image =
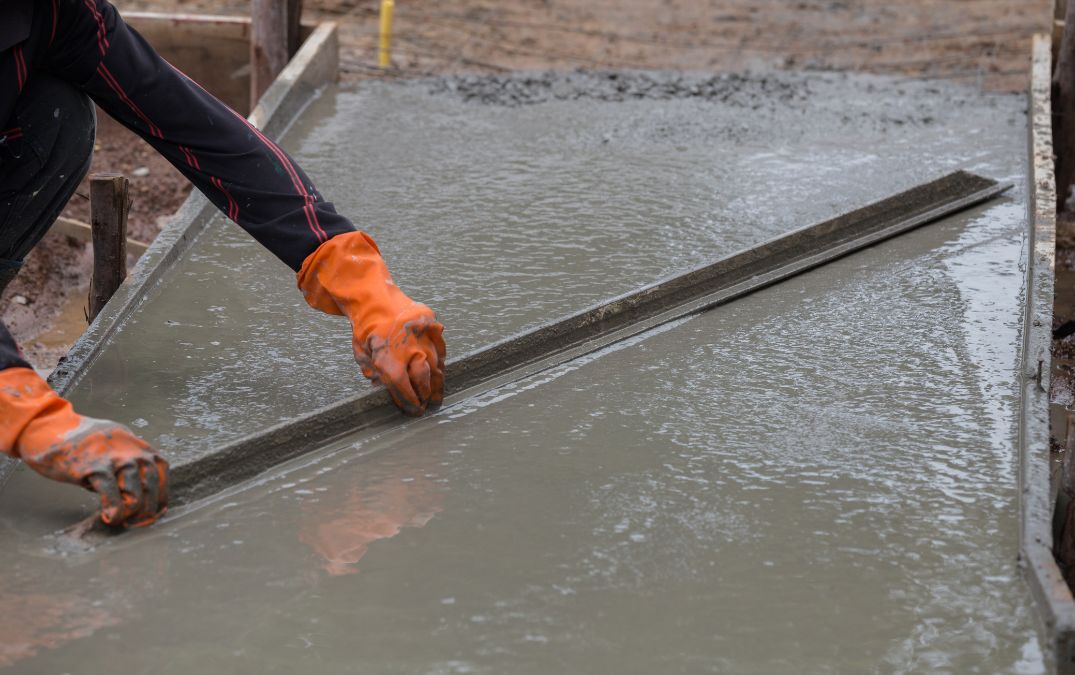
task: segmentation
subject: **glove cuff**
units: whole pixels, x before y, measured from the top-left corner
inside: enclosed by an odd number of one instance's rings
[[[12,457],[22,458],[20,447],[25,436],[31,434],[32,429],[47,428],[49,433],[59,438],[79,425],[80,419],[69,402],[60,397],[36,372],[28,368],[10,368],[0,371],[0,451]]]
[[[297,285],[307,303],[313,308],[331,315],[345,315],[348,314],[332,289],[346,283],[342,278],[348,270],[374,264],[381,259],[380,252],[374,240],[364,232],[356,231],[335,236],[322,244],[304,260],[296,276]]]
[[[339,235],[322,244],[303,263],[297,275],[297,284],[309,306],[328,314],[348,316],[352,324],[354,341],[356,348],[364,344],[372,333],[387,338],[406,322],[423,317],[436,318],[431,309],[412,300],[396,286],[374,240],[365,232],[352,232]]]

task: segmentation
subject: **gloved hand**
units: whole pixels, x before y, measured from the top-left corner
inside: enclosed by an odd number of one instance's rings
[[[298,286],[310,306],[329,314],[347,316],[352,324],[354,355],[365,377],[384,384],[398,407],[406,413],[417,416],[440,406],[443,400],[445,348],[442,326],[431,309],[410,299],[394,283],[376,244],[365,232],[353,232],[336,236],[324,243],[305,260],[297,276]]]
[[[25,368],[0,369],[0,451],[23,461],[38,473],[54,480],[76,484],[99,493],[101,503],[101,520],[108,525],[139,527],[151,524],[166,510],[168,463],[125,427],[116,423],[77,415],[69,402],[61,398],[33,370]]]

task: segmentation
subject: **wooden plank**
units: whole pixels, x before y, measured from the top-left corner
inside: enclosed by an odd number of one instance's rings
[[[1055,261],[1056,194],[1054,176],[1051,89],[1052,72],[1051,41],[1047,34],[1034,37],[1029,107],[1028,245],[1026,271],[1020,405],[1018,415],[1020,563],[1045,629],[1046,656],[1059,673],[1075,673],[1075,602],[1053,555],[1053,508],[1050,475],[1050,406],[1051,354]]]
[[[120,174],[104,173],[90,176],[91,233],[93,246],[94,261],[91,282],[89,310],[91,322],[109,301],[126,277],[126,237],[129,202],[127,179]]]
[[[87,244],[92,244],[92,228],[90,224],[74,219],[61,216],[52,226],[51,231]],[[128,237],[126,241],[127,253],[137,260],[148,248],[149,244]]]
[[[204,87],[231,107],[246,116],[252,108],[250,97],[250,20],[246,17],[210,17],[191,15],[172,15],[149,13],[124,13],[125,20],[145,37],[149,43],[171,63],[195,79]]]
[[[247,16],[220,16],[177,13],[137,12],[123,12],[124,20],[137,30],[172,64],[195,79],[205,88],[240,113],[248,115],[254,106],[251,100],[251,19]],[[319,24],[312,22],[300,22],[298,29],[299,48]],[[106,124],[106,116],[99,116]],[[297,0],[288,0],[292,6]]]

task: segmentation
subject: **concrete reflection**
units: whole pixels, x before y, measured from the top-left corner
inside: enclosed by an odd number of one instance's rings
[[[399,477],[382,479],[370,485],[352,487],[339,498],[326,498],[305,508],[299,539],[313,549],[322,560],[324,571],[333,576],[340,576],[357,572],[356,564],[365,556],[372,543],[398,535],[406,527],[424,527],[442,508],[443,497],[439,487],[427,478],[419,477],[407,480]]]

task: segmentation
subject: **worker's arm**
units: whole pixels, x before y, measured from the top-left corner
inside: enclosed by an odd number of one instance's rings
[[[249,123],[161,58],[104,0],[60,0],[59,27],[47,66],[76,80],[104,110],[148,141],[202,191],[216,206],[296,272],[332,265],[333,278],[311,286],[309,272],[299,279],[307,296],[320,294],[333,300],[310,303],[317,309],[347,316],[352,323],[355,354],[366,375],[385,384],[403,410],[417,415],[441,400],[444,349],[440,325],[429,308],[414,302],[394,286],[377,248],[327,201],[291,157]],[[363,255],[352,255],[358,246]]]
[[[136,527],[154,522],[166,509],[168,464],[165,460],[123,426],[112,422],[84,417],[74,413],[71,404],[57,395],[23,358],[6,327],[0,322],[0,452],[23,461],[34,470],[51,479],[75,484],[98,492],[101,502],[101,519],[107,524]]]
[[[56,35],[43,66],[85,90],[103,110],[147,141],[191,181],[218,208],[296,272],[305,259],[332,236],[356,230],[350,221],[336,212],[332,204],[326,201],[292,158],[247,121],[164,60],[137,32],[128,26],[111,4],[102,0],[60,0]]]

